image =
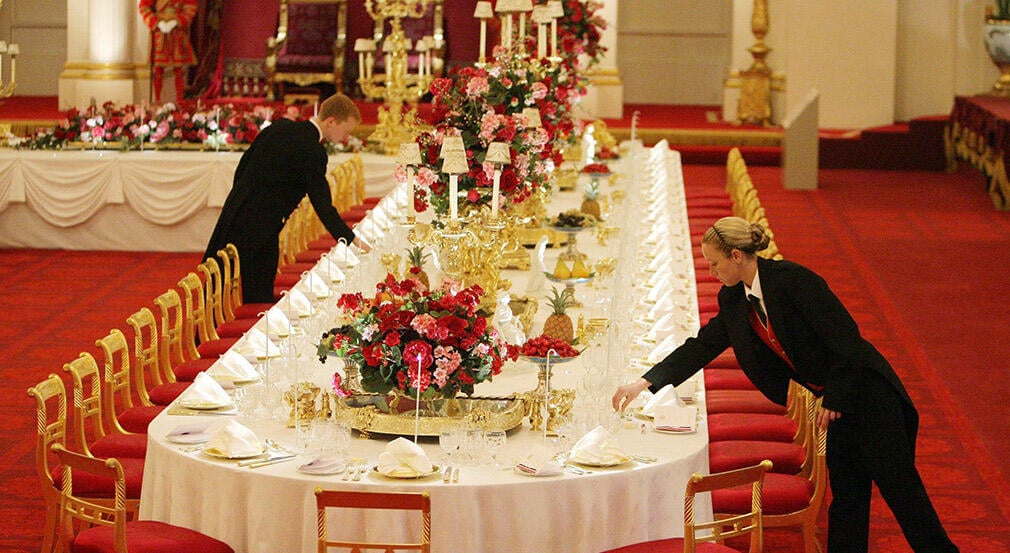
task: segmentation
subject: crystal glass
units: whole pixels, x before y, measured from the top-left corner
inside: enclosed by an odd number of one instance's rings
[[[454,456],[460,447],[461,441],[461,430],[451,427],[443,427],[439,435],[439,445],[442,451],[446,463],[451,463]]]
[[[500,468],[502,466],[497,457],[501,450],[505,446],[507,439],[506,431],[496,430],[485,432],[484,436],[487,450],[490,455],[491,461],[496,468]]]
[[[484,461],[486,452],[484,431],[477,429],[469,429],[464,432],[461,447],[464,454],[464,460],[466,465],[479,465]]]

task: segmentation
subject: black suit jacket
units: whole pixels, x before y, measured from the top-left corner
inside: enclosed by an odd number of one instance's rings
[[[836,411],[852,413],[858,411],[861,376],[866,369],[878,373],[911,405],[911,400],[895,372],[879,351],[861,336],[854,320],[822,278],[803,266],[787,261],[773,261],[758,257],[758,264],[762,293],[772,328],[794,367],[795,371],[758,337],[749,322],[749,304],[745,297],[743,283],[721,289],[718,296],[719,313],[700,329],[697,337],[689,339],[644,375],[654,392],[667,383],[680,384],[731,345],[743,370],[759,390],[771,400],[782,405],[786,403],[789,379],[793,379],[804,385],[814,384],[823,388],[823,407]]]
[[[233,186],[226,201],[205,253],[205,258],[216,258],[216,252],[230,242],[235,244],[241,257],[244,282],[247,271],[255,272],[253,282],[272,282],[277,269],[278,236],[287,218],[305,195],[309,197],[314,209],[329,232],[337,239],[343,238],[350,243],[355,236],[334,207],[326,176],[327,154],[320,142],[319,132],[310,121],[295,122],[285,119],[279,119],[263,130],[242,157],[235,173]]]

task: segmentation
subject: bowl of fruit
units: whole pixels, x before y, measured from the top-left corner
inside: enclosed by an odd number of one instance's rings
[[[564,232],[576,232],[588,228],[594,227],[598,222],[598,218],[592,215],[585,213],[578,209],[572,209],[560,213],[553,218],[548,218],[548,224],[556,230]]]
[[[541,335],[526,341],[521,348],[520,355],[524,360],[540,365],[569,362],[575,359],[580,355],[580,351],[568,342],[545,334]]]
[[[611,174],[609,167],[603,163],[589,163],[582,168],[582,173],[597,177],[607,176]]]

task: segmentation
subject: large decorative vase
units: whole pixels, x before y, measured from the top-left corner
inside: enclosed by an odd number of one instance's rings
[[[985,25],[985,42],[986,48],[992,60],[1001,72],[1001,77],[994,83],[991,93],[1000,96],[1010,96],[1010,20],[987,18]]]

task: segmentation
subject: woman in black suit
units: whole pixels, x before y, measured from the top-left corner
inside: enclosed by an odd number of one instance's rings
[[[360,112],[351,100],[343,94],[335,94],[321,103],[317,115],[308,121],[276,120],[262,131],[243,155],[236,170],[232,189],[225,203],[204,255],[204,259],[217,259],[216,252],[230,242],[237,247],[242,264],[243,302],[248,303],[272,303],[274,299],[273,287],[278,265],[280,232],[287,218],[306,194],[325,227],[335,239],[343,239],[366,251],[370,247],[353,233],[334,207],[326,176],[328,157],[322,141],[338,142],[344,140],[361,120]]]
[[[762,393],[776,403],[785,405],[789,380],[794,380],[824,398],[817,416],[818,427],[827,428],[827,456],[833,500],[829,509],[828,553],[867,552],[871,489],[874,482],[896,517],[911,547],[917,552],[955,552],[959,550],[946,536],[914,464],[918,414],[898,376],[880,352],[861,336],[854,320],[821,277],[793,262],[768,260],[755,255],[770,244],[763,227],[732,216],[717,221],[703,236],[702,253],[723,286],[718,295],[719,313],[683,344],[636,381],[620,386],[612,398],[614,408],[621,411],[647,387],[654,392],[668,384],[680,385],[731,345],[744,372]]]

